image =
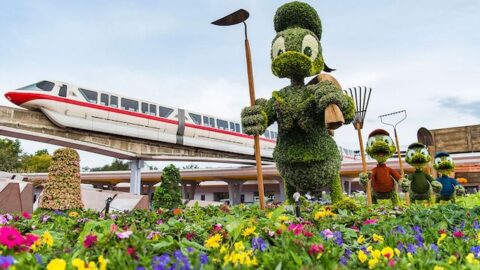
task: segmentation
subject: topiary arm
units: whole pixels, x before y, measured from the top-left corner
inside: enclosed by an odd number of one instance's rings
[[[360,184],[365,188],[370,180],[373,176],[374,172],[372,173],[363,173],[363,172],[359,174],[359,176]]]
[[[257,99],[254,106],[246,107],[242,110],[241,115],[241,120],[243,132],[249,135],[256,135],[263,134],[268,126],[272,124],[275,120],[276,122],[275,113],[273,107],[273,99],[268,100],[261,98]]]
[[[425,175],[427,179],[430,183],[432,183],[436,180],[429,174],[425,174]]]
[[[402,178],[400,184],[403,193],[404,192],[408,192],[410,189],[411,182],[413,181],[413,175],[408,175],[407,178]]]
[[[339,88],[332,82],[328,81],[321,81],[318,88],[315,92],[315,100],[319,109],[323,111],[328,105],[332,104],[336,104],[340,109],[344,117],[345,124],[349,124],[353,121],[355,114],[355,108],[354,103],[352,98],[348,96]]]

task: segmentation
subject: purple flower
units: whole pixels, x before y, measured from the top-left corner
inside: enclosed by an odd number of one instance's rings
[[[0,225],[4,225],[4,224],[8,223],[8,222],[7,218],[3,215],[0,215]]]
[[[424,240],[421,234],[417,234],[416,233],[415,238],[417,242],[418,247],[419,246],[423,246],[423,244]]]
[[[118,232],[116,234],[118,238],[123,239],[127,239],[131,236],[133,232],[129,230],[128,231]]]
[[[5,215],[6,217],[9,221],[13,219],[13,216],[10,214],[8,213]]]
[[[117,217],[117,215],[113,214],[111,214],[110,217],[110,219],[115,220]]]
[[[436,253],[440,252],[439,251],[437,245],[436,245],[432,243],[430,246],[431,249]]]
[[[415,225],[411,228],[418,234],[422,234],[422,230],[419,226]]]
[[[334,235],[334,242],[339,246],[341,246],[343,243],[342,233],[340,232],[336,232],[332,235]]]
[[[153,256],[152,261],[152,269],[157,270],[163,270],[169,264],[170,260],[170,256],[168,254],[164,254],[160,256]]]
[[[327,239],[333,238],[334,236],[333,232],[329,229],[326,229],[322,231],[323,236]]]
[[[476,256],[474,257],[478,257],[480,254],[480,246],[472,246],[470,250],[470,252],[471,252]]]
[[[349,259],[350,259],[350,254],[351,256],[352,252],[350,249],[346,249],[344,253],[344,256]]]
[[[370,253],[365,246],[361,246],[360,249],[361,250],[366,254],[369,254]]]
[[[36,262],[42,266],[44,265],[44,263],[42,259],[42,257],[39,253],[35,253],[34,257],[35,257]]]
[[[194,251],[195,250],[191,247],[187,247],[187,251],[190,253]]]
[[[156,222],[158,225],[163,224],[163,220],[162,219],[158,219]]]
[[[200,253],[200,262],[202,265],[207,264],[209,260],[208,255],[204,253]]]
[[[153,232],[150,232],[146,238],[150,240],[156,235],[160,235],[160,233],[155,231],[151,231]]]
[[[348,260],[345,256],[341,256],[339,262],[344,265],[347,265],[348,261]]]
[[[146,268],[142,266],[138,266],[137,265],[136,270],[146,270]]]
[[[402,249],[403,251],[404,245],[404,244],[400,242],[397,246],[397,249],[401,251]]]
[[[399,226],[396,226],[394,230],[399,233],[403,235],[407,232],[405,230],[401,225],[397,225]]]
[[[406,249],[407,251],[408,252],[414,254],[416,250],[416,247],[414,245],[410,244],[408,244]]]
[[[53,213],[56,215],[60,215],[65,216],[66,215],[63,211],[59,210],[55,210]]]
[[[42,223],[45,223],[51,218],[47,215],[43,215],[42,218]]]
[[[183,260],[187,259],[185,255],[183,255],[183,253],[179,250],[175,250],[177,251],[174,251],[173,255],[176,260],[179,261],[185,261]]]
[[[0,256],[0,267],[3,269],[9,269],[10,266],[13,265],[14,261],[14,258],[11,256]]]
[[[256,238],[252,238],[251,245],[252,243],[252,249],[254,250],[258,250],[262,252],[267,248],[267,246],[263,239],[260,237],[254,237]]]
[[[476,218],[473,222],[473,228],[476,230],[480,229],[480,227],[479,223],[477,219]]]

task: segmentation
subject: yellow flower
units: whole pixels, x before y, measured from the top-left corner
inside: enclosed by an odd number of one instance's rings
[[[256,229],[256,227],[254,226],[252,226],[247,228],[243,231],[242,235],[245,237],[247,237],[253,234],[254,234],[254,233]]]
[[[234,247],[235,251],[242,251],[246,248],[245,247],[242,241],[238,241],[240,242],[236,242],[234,245]]]
[[[435,270],[444,270],[444,267],[442,267],[437,265],[432,269]]]
[[[221,246],[220,250],[220,254],[226,253],[228,250],[227,245],[225,244]]]
[[[108,260],[104,259],[103,255],[101,255],[98,257],[99,269],[102,270],[106,270],[106,265],[107,267]]]
[[[477,238],[479,244],[480,242],[480,230],[477,234]]]
[[[65,270],[66,268],[66,264],[65,260],[56,258],[50,261],[47,266],[47,270]]]
[[[357,243],[359,244],[363,244],[364,243],[364,239],[363,235],[360,235],[357,239]]]
[[[266,214],[266,217],[269,219],[271,219],[273,214],[273,212],[270,212]]]
[[[258,265],[256,258],[252,257],[252,250],[248,250],[250,251],[234,251],[224,256],[224,266],[225,266],[230,263],[234,265],[234,266],[243,265],[249,267],[253,266]]]
[[[381,251],[382,256],[388,259],[389,259],[393,258],[394,254],[394,250],[390,247],[384,247]]]
[[[453,264],[457,262],[457,257],[453,255],[452,255],[449,257],[448,264]]]
[[[70,216],[68,217],[73,217],[74,218],[79,216],[79,214],[77,212],[73,211],[68,214]]]
[[[31,249],[35,252],[37,252],[40,247],[41,247],[42,243],[42,239],[38,239],[31,245]]]
[[[383,243],[384,239],[383,236],[375,234],[373,234],[373,241],[376,242]]]
[[[315,220],[318,220],[325,217],[334,217],[337,215],[334,213],[330,211],[332,210],[328,209],[323,209],[323,210],[316,212],[315,217],[314,215]]]
[[[368,262],[369,269],[373,269],[375,266],[379,261],[378,259],[370,259]]]
[[[372,252],[373,248],[372,246],[368,246],[367,249],[367,251]]]
[[[281,222],[285,222],[289,220],[289,217],[285,215],[282,215],[278,217],[278,220]]]
[[[440,245],[442,241],[446,238],[446,233],[442,233],[437,241],[437,245]]]
[[[359,250],[357,254],[358,258],[362,264],[363,263],[367,260],[367,255],[361,250]]]
[[[473,253],[469,253],[465,258],[468,263],[476,265],[479,264],[479,261],[475,259],[475,257]]]
[[[372,251],[372,256],[374,259],[378,259],[380,258],[382,254],[380,250],[375,249],[375,250]]]
[[[205,240],[205,244],[204,244],[206,248],[216,248],[220,247],[220,243],[222,239],[222,236],[220,234],[216,234],[209,238],[210,239]]]
[[[54,243],[54,241],[52,235],[48,232],[50,231],[46,231],[43,233],[41,238],[43,243],[50,247],[52,247]]]
[[[412,254],[409,252],[407,254],[408,259],[412,260],[413,258]]]

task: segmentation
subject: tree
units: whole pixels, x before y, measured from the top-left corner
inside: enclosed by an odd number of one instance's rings
[[[52,157],[48,152],[48,150],[44,149],[36,151],[34,155],[24,155],[22,158],[22,171],[27,172],[48,172],[51,163]]]
[[[125,162],[118,159],[115,159],[111,164],[103,165],[105,166],[92,168],[91,167],[90,171],[112,171],[129,170],[128,162]]]
[[[179,169],[172,164],[163,169],[161,180],[161,185],[156,188],[154,193],[152,205],[155,209],[161,208],[165,208],[170,209],[178,207],[182,204],[181,198],[180,179],[181,181],[180,173]]]
[[[20,142],[18,139],[14,140],[4,138],[0,140],[0,171],[13,172],[18,171],[21,167],[20,155],[22,151],[20,146]]]
[[[55,151],[53,155],[48,177],[39,206],[41,208],[55,210],[64,210],[78,208],[83,208],[83,203],[81,199],[81,188],[79,156],[77,152],[70,148],[60,148]]]

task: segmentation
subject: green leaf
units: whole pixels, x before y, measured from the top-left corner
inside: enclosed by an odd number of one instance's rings
[[[196,242],[190,241],[185,238],[183,238],[181,242],[182,245],[186,247],[191,247],[195,248],[199,250],[202,250],[207,251],[208,249]]]
[[[281,270],[282,268],[282,262],[281,262],[276,266],[275,270]]]
[[[175,243],[172,241],[163,241],[152,245],[153,250],[156,251],[161,251],[161,250],[166,248],[169,247]]]
[[[301,258],[300,258],[291,250],[290,249],[290,253],[293,259],[297,265],[302,265],[302,261]]]

